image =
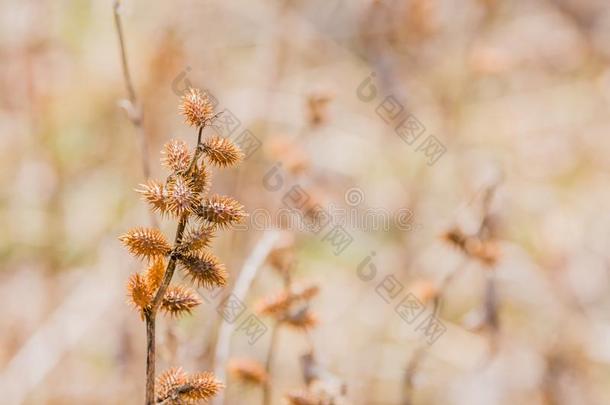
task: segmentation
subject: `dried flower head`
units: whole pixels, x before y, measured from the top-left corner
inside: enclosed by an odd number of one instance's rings
[[[209,247],[211,241],[215,236],[215,232],[213,228],[207,225],[200,225],[195,228],[191,228],[186,232],[184,237],[180,246],[180,251],[184,253],[197,253]]]
[[[158,257],[167,255],[171,251],[171,247],[162,232],[155,228],[144,228],[140,227],[129,230],[126,234],[122,235],[119,239],[128,249],[130,253],[137,257],[141,257],[150,259],[154,259]]]
[[[161,163],[175,172],[184,171],[189,167],[192,156],[185,141],[177,139],[172,139],[163,146]]]
[[[201,301],[197,295],[191,290],[182,286],[174,286],[168,288],[162,301],[161,305],[161,309],[173,316],[177,317],[186,314],[190,314],[192,309],[201,303]]]
[[[168,206],[170,199],[170,194],[164,185],[154,180],[150,180],[145,184],[140,184],[140,188],[135,191],[141,193],[143,197],[149,204],[154,212],[158,212],[162,214],[166,213],[168,210]]]
[[[183,96],[182,96],[180,108],[180,112],[185,118],[186,123],[197,128],[205,126],[208,121],[213,117],[213,106],[207,95],[200,90],[199,89],[189,88]]]
[[[199,401],[207,401],[217,394],[224,386],[221,382],[216,379],[212,373],[206,372],[196,374],[189,376],[180,368],[171,368],[158,377],[156,387],[156,403],[161,403],[169,405],[180,405],[196,403]]]
[[[262,315],[281,316],[289,308],[292,301],[290,295],[286,292],[282,291],[282,292],[276,294],[269,297],[265,298],[260,302],[256,306],[256,312]]]
[[[155,293],[160,286],[162,281],[165,274],[166,266],[166,262],[163,256],[155,259],[148,269],[146,273],[146,282],[150,291]]]
[[[239,223],[247,214],[244,212],[243,207],[240,203],[230,197],[214,195],[210,198],[206,198],[204,202],[198,207],[197,215],[204,220],[221,228],[226,228],[235,223]]]
[[[180,400],[179,389],[187,382],[187,375],[181,368],[177,367],[168,369],[157,378],[156,387],[156,402],[158,403],[163,402],[167,404],[177,405],[181,403]]]
[[[210,162],[219,167],[227,167],[235,165],[243,159],[243,154],[237,145],[234,144],[231,140],[217,136],[214,136],[205,140],[202,145],[204,153],[206,154],[210,161]]]
[[[228,369],[232,376],[241,382],[247,384],[262,385],[267,381],[268,377],[267,373],[262,365],[257,361],[249,359],[232,359],[228,365]]]
[[[265,299],[257,305],[257,312],[262,315],[269,315],[281,318],[283,317],[285,312],[289,310],[295,303],[309,300],[319,293],[319,287],[316,285],[303,285],[295,287],[292,291],[283,291]]]
[[[209,173],[207,169],[204,165],[197,165],[194,169],[191,175],[192,183],[192,187],[195,192],[200,194],[204,193],[208,191],[210,186],[210,179]]]
[[[208,252],[204,252],[203,254],[197,255],[185,255],[180,257],[180,261],[184,267],[187,274],[195,284],[206,288],[221,287],[225,285],[227,281],[228,275],[225,268],[214,255]]]
[[[145,277],[138,273],[136,273],[131,275],[128,281],[127,288],[128,292],[128,296],[133,306],[141,311],[143,311],[150,303],[152,299],[152,294],[150,290],[146,281]]]
[[[207,401],[217,394],[224,386],[220,381],[216,379],[213,373],[209,372],[202,372],[189,376],[185,385],[181,388],[182,396],[186,403],[190,403],[200,401]]]
[[[194,190],[192,181],[188,180],[181,176],[177,176],[168,182],[169,199],[168,200],[168,210],[177,217],[179,217],[185,213],[191,213],[197,208],[199,194]]]

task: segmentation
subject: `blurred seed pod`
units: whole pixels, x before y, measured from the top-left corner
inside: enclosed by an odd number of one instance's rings
[[[262,385],[266,383],[268,379],[267,373],[262,365],[257,361],[250,359],[233,359],[229,361],[228,368],[230,374],[239,381],[245,384]]]

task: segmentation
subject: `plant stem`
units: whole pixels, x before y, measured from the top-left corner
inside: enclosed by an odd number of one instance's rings
[[[128,109],[126,108],[128,118],[132,123],[136,129],[141,150],[141,163],[143,174],[147,181],[150,177],[150,166],[148,158],[148,138],[144,130],[143,123],[143,114],[139,104],[130,74],[122,26],[121,18],[119,10],[120,4],[120,0],[114,0],[113,7],[114,20],[119,42],[122,70],[129,101]],[[157,225],[157,219],[152,211],[150,211],[151,224],[156,227]]]
[[[155,357],[156,353],[155,346],[155,315],[148,309],[145,313],[147,341],[146,379],[146,390],[145,405],[154,405],[155,389],[154,385],[155,379]]]
[[[268,377],[267,381],[264,385],[263,390],[263,405],[270,405],[272,397],[271,386],[271,369],[273,361],[278,338],[279,326],[279,322],[275,322],[272,328],[272,333],[269,348],[267,355],[265,366],[265,370]]]

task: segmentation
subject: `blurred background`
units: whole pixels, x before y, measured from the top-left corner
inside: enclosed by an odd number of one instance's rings
[[[310,369],[331,398],[319,404],[610,404],[610,175],[610,64],[610,5],[605,0],[378,0],[330,0],[121,2],[118,12],[122,21],[127,60],[143,125],[136,126],[123,72],[112,1],[0,1],[0,6],[0,245],[0,402],[8,404],[132,404],[144,402],[145,330],[139,315],[126,304],[125,281],[143,265],[130,257],[116,237],[131,227],[150,224],[151,214],[134,190],[147,177],[164,178],[158,151],[173,136],[194,144],[197,136],[176,113],[181,93],[191,85],[209,90],[223,114],[214,131],[245,144],[247,159],[238,169],[215,170],[213,191],[240,199],[252,216],[239,229],[222,232],[213,247],[232,276],[225,297],[254,252],[272,253],[279,246],[295,254],[294,280],[318,284],[321,292],[310,301],[319,323],[308,331],[279,327],[271,373],[273,404],[286,404],[288,392],[311,389]],[[226,369],[214,360],[218,349],[222,298],[200,289],[204,302],[189,318],[158,321],[158,371],[177,364],[189,371]],[[246,358],[266,363],[274,321],[259,314],[268,331],[255,339],[240,330],[241,321],[256,311],[258,301],[282,289],[282,280],[265,254],[257,258],[256,275],[242,298],[246,311],[225,331],[227,358]],[[295,202],[294,187],[308,195],[308,203],[332,215],[327,227],[319,230],[288,223],[277,213]],[[227,372],[224,404],[261,404],[261,386],[243,384],[236,375]],[[408,318],[400,305],[408,294],[440,323],[439,334]],[[177,224],[156,218],[170,239]],[[314,366],[301,356],[315,352]]]

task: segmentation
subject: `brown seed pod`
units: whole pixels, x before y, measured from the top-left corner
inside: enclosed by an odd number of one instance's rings
[[[196,212],[197,215],[209,223],[213,224],[220,228],[226,228],[233,224],[238,223],[247,215],[244,210],[242,205],[231,197],[215,195],[210,198],[206,198],[198,208]]]
[[[214,255],[208,252],[204,252],[203,254],[195,255],[182,255],[179,259],[185,270],[188,276],[192,279],[193,283],[206,288],[221,287],[225,285],[227,281],[228,275],[225,268]]]
[[[172,139],[163,146],[161,163],[175,172],[184,171],[188,169],[192,156],[185,141],[177,139]]]
[[[192,187],[195,192],[199,194],[207,193],[210,187],[210,176],[208,171],[205,165],[197,165],[191,174]]]
[[[166,268],[166,262],[163,256],[155,259],[148,269],[146,273],[146,282],[148,287],[151,292],[156,292],[159,287],[160,286],[164,276]]]
[[[167,188],[169,193],[168,206],[168,211],[175,215],[177,217],[179,217],[185,213],[192,213],[197,208],[198,204],[199,195],[194,189],[192,180],[188,180],[181,176],[177,176],[168,182],[168,186]]]
[[[185,234],[185,235],[180,246],[180,251],[185,254],[190,254],[197,253],[204,249],[208,248],[212,240],[215,236],[215,232],[212,227],[205,225],[199,225],[198,227],[189,229]]]
[[[234,378],[245,384],[262,385],[268,380],[268,376],[263,366],[257,361],[249,359],[232,359],[228,365],[228,370]]]
[[[118,238],[128,249],[131,254],[137,257],[141,257],[149,259],[154,259],[166,255],[171,251],[171,247],[164,236],[161,231],[155,228],[145,228],[139,227],[130,230],[125,234]]]
[[[150,180],[145,184],[140,184],[140,188],[136,189],[136,192],[142,194],[144,200],[147,201],[153,211],[164,214],[168,211],[168,207],[170,200],[170,195],[165,186],[154,180]]]
[[[187,382],[187,374],[181,369],[183,368],[175,367],[169,369],[157,377],[156,386],[155,384],[156,391],[155,395],[157,403],[163,402],[166,404],[176,405],[181,403],[181,401],[179,389]]]
[[[162,403],[165,405],[180,405],[196,403],[200,401],[207,401],[217,394],[224,386],[221,382],[217,380],[213,374],[209,372],[197,373],[190,376],[185,373],[181,368],[171,368],[162,374],[157,378],[156,389],[156,403]]]
[[[217,136],[214,136],[205,140],[202,145],[203,151],[206,155],[211,163],[219,167],[228,167],[238,164],[243,158],[243,154],[237,145],[234,144],[231,140]]]
[[[207,401],[216,395],[224,386],[220,381],[216,379],[213,373],[209,372],[202,372],[189,376],[185,385],[181,389],[181,396],[185,401],[186,403],[200,401]]]
[[[191,290],[183,286],[173,286],[168,288],[162,301],[161,305],[161,309],[172,316],[176,317],[187,314],[190,314],[192,309],[201,303],[201,301],[197,295]]]
[[[186,93],[182,96],[180,108],[179,107],[180,112],[185,118],[185,122],[190,125],[199,128],[205,126],[209,120],[213,118],[213,106],[207,95],[199,90],[200,89],[189,88]]]
[[[138,273],[136,273],[131,275],[128,281],[127,288],[128,292],[128,296],[133,306],[139,310],[142,311],[151,303],[152,299],[152,294],[148,287],[145,277]]]

